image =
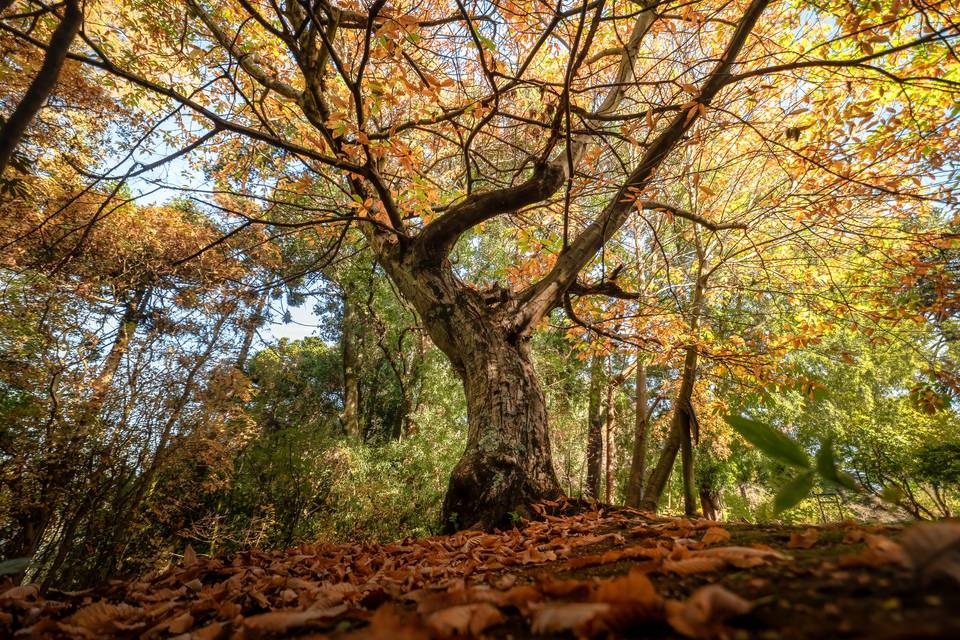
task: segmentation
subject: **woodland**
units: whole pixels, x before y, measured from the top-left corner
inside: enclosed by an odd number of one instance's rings
[[[34,638],[477,637],[958,637],[960,631],[960,327],[960,1],[932,0],[0,0],[0,636]]]

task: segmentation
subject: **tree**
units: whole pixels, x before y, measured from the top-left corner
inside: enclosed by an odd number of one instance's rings
[[[956,82],[931,69],[952,64],[952,42],[958,35],[951,6],[777,4],[774,19],[770,0],[730,3],[588,3],[566,7],[482,5],[484,14],[457,1],[456,8],[389,6],[382,0],[351,9],[321,3],[145,3],[134,12],[105,2],[100,26],[90,23],[69,58],[133,92],[190,112],[190,122],[206,121],[211,128],[173,153],[181,156],[217,139],[217,184],[250,200],[282,203],[284,211],[216,205],[243,228],[359,227],[387,276],[416,311],[435,345],[449,358],[466,391],[470,426],[464,455],[452,474],[443,516],[450,525],[488,528],[508,523],[510,513],[526,513],[528,504],[560,494],[552,460],[544,396],[531,359],[530,334],[572,294],[618,296],[623,290],[604,279],[603,250],[638,210],[655,210],[716,230],[725,222],[679,208],[669,201],[678,150],[710,146],[709,129],[728,127],[787,158],[778,169],[812,191],[789,189],[774,194],[796,210],[866,197],[883,198],[895,204],[951,199],[912,179],[929,168],[937,172],[956,141],[947,134],[954,115],[944,115]],[[516,279],[505,286],[472,278],[457,266],[458,245],[512,223],[537,239],[538,251],[517,252]],[[894,111],[863,126],[865,139],[838,150],[837,135],[790,147],[802,134],[799,125],[781,131],[791,93],[816,95],[824,133],[873,114],[847,96],[881,87]],[[24,18],[1,23],[8,36],[48,52],[49,45],[31,34]],[[176,81],[165,75],[174,60]],[[900,117],[909,107],[914,121]]]

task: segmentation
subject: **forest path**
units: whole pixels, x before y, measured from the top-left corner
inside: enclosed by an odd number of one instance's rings
[[[303,545],[283,551],[248,551],[218,558],[201,558],[189,548],[179,564],[136,580],[115,581],[99,589],[70,593],[52,591],[43,598],[33,586],[0,586],[0,636],[44,638],[168,638],[197,639],[290,637],[301,638],[399,638],[410,640],[457,637],[790,638],[923,638],[960,637],[960,523],[925,524],[906,527],[843,523],[813,527],[763,526],[660,517],[629,509],[601,509],[556,516],[570,505],[553,504],[540,507],[543,519],[497,535],[473,532],[383,545]]]

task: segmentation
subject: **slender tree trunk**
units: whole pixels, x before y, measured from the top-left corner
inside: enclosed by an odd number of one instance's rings
[[[669,479],[677,453],[686,442],[691,451],[683,456],[689,463],[684,482],[685,511],[696,510],[692,489],[692,446],[690,442],[690,426],[692,418],[688,413],[696,376],[698,353],[697,345],[687,346],[679,391],[675,400],[669,433],[657,464],[644,491],[641,508],[655,512],[662,493]],[[703,303],[704,290],[706,286],[703,278],[698,274],[693,296],[690,325],[692,334],[696,337]],[[690,474],[691,481],[687,482],[687,473]]]
[[[345,295],[342,333],[344,400],[342,419],[345,431],[349,437],[356,439],[362,438],[359,415],[360,399],[360,350],[357,345],[360,339],[359,317],[355,303]]]
[[[63,17],[53,33],[41,67],[21,100],[8,119],[0,129],[0,176],[2,176],[24,134],[54,89],[70,46],[79,31],[83,17],[79,0],[66,0]]]
[[[719,503],[718,496],[708,485],[702,484],[699,487],[700,502],[704,517],[710,520],[718,520]]]
[[[236,366],[240,370],[244,372],[249,354],[257,331],[264,319],[264,312],[268,300],[269,294],[268,290],[264,290],[260,295],[257,301],[256,306],[247,322],[244,332],[244,336],[238,354]]]
[[[686,409],[684,412],[686,416],[684,432],[681,441],[681,457],[684,498],[684,509],[685,515],[690,516],[697,515],[697,501],[695,491],[694,464],[694,457],[692,443],[692,423],[693,417]]]
[[[614,481],[613,472],[615,453],[616,455],[615,446],[614,432],[615,424],[615,393],[616,385],[613,379],[607,383],[606,400],[605,425],[605,482],[604,501],[608,504],[612,504]]]
[[[603,433],[602,400],[601,395],[602,389],[604,357],[596,353],[593,357],[590,373],[591,379],[589,394],[587,442],[587,479],[585,496],[596,500],[600,495],[601,473],[603,455]]]
[[[636,408],[634,443],[626,499],[627,506],[638,507],[642,496],[644,478],[646,471],[646,460],[649,437],[648,423],[649,419],[648,411],[647,370],[645,365],[638,361],[636,371]]]

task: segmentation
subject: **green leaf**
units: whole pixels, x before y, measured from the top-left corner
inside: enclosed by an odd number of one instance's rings
[[[814,486],[814,473],[811,471],[805,471],[790,480],[780,488],[774,499],[774,507],[777,514],[793,507],[808,495]]]
[[[497,48],[493,40],[478,33],[477,36],[479,40],[483,47],[493,52],[497,52]]]
[[[0,576],[18,573],[26,569],[30,562],[30,558],[26,557],[16,558],[10,559],[0,562]]]
[[[850,475],[838,470],[833,449],[833,444],[832,437],[823,443],[817,453],[816,458],[816,465],[817,471],[822,478],[836,485],[852,491],[857,491],[857,486],[854,480]]]
[[[903,490],[895,486],[888,486],[883,488],[880,498],[888,503],[898,504],[903,499],[904,495]]]
[[[725,419],[740,435],[767,455],[788,465],[806,469],[810,467],[810,461],[808,455],[799,444],[778,430],[768,425],[738,416],[726,416]]]

